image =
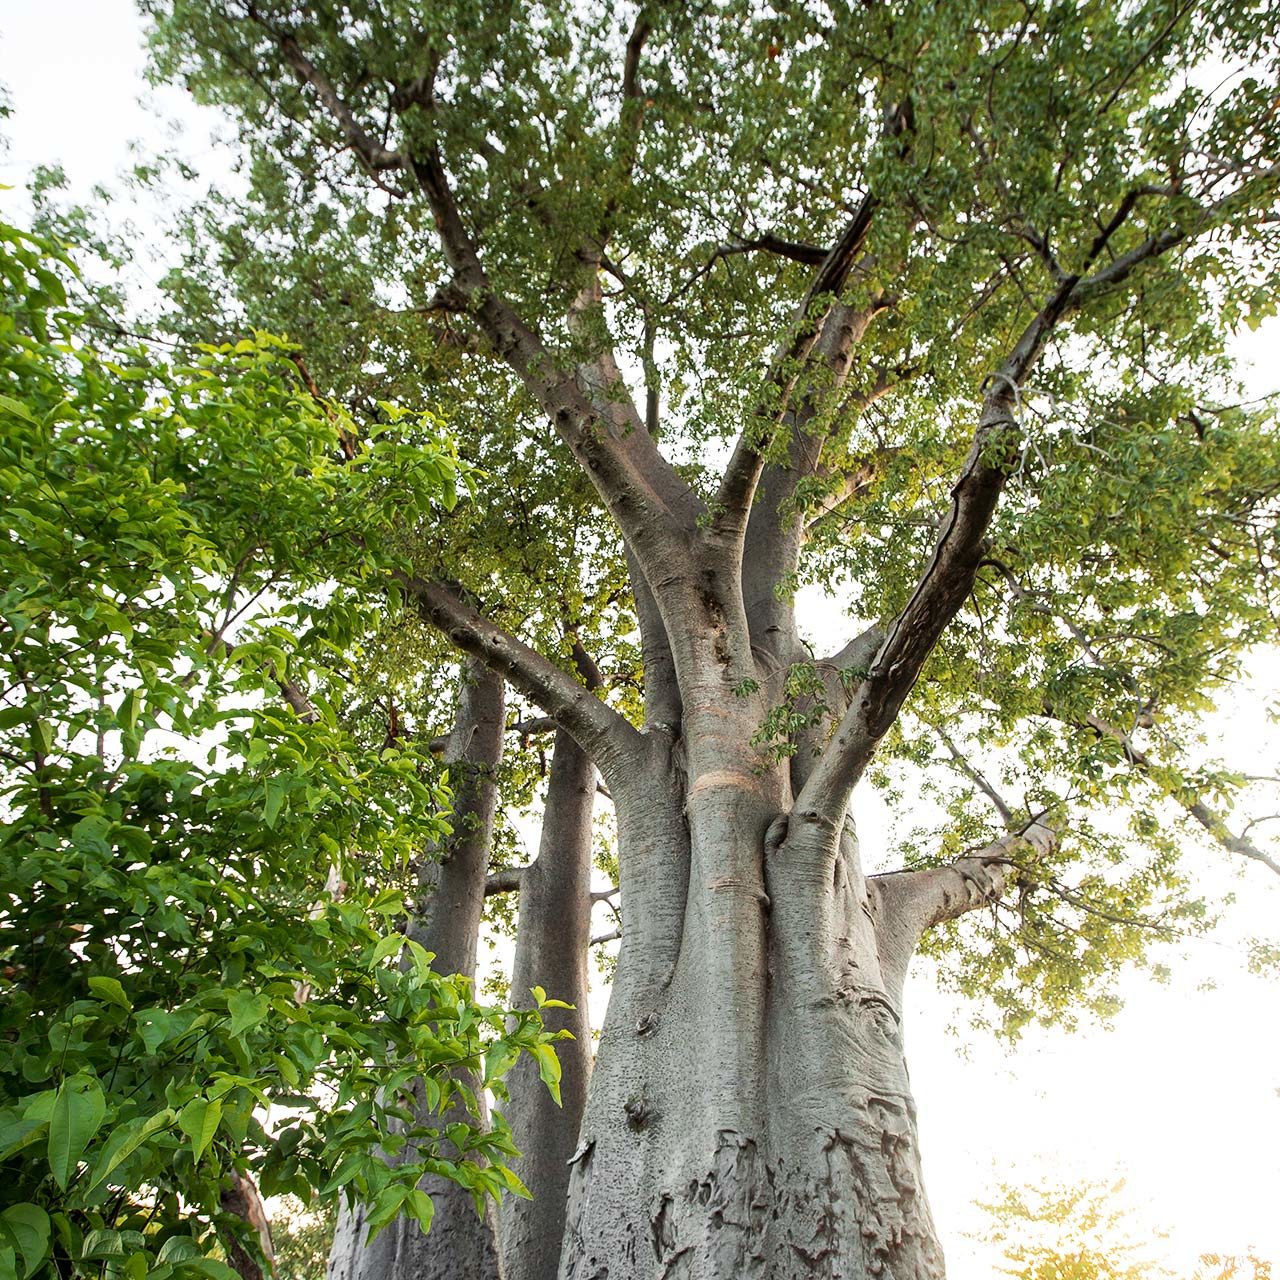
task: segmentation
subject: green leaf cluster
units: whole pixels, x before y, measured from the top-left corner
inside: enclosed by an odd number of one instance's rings
[[[404,900],[380,885],[429,837],[447,832],[448,788],[425,747],[369,741],[340,712],[362,642],[387,609],[386,584],[407,523],[453,508],[463,472],[436,419],[385,406],[379,428],[362,444],[350,418],[309,391],[285,343],[264,333],[174,359],[99,342],[65,288],[75,269],[53,245],[0,225],[0,715],[0,1275],[25,1280],[52,1275],[229,1278],[226,1245],[246,1228],[221,1205],[231,1172],[249,1171],[265,1195],[356,1196],[374,1206],[375,1227],[404,1212],[429,1227],[432,1202],[417,1186],[427,1172],[456,1180],[482,1198],[522,1187],[505,1164],[516,1152],[501,1116],[484,1125],[476,1098],[453,1073],[551,1052],[538,1015],[477,1003],[467,980],[435,973],[428,953],[397,930]],[[426,1091],[427,1110],[412,1106],[415,1086]]]

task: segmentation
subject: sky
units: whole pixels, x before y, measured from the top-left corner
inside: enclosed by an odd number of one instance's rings
[[[940,992],[928,971],[917,966],[907,987],[907,1049],[918,1106],[928,1192],[943,1236],[952,1280],[984,1280],[992,1274],[992,1250],[965,1233],[981,1231],[982,1217],[973,1205],[997,1184],[1128,1179],[1124,1199],[1131,1234],[1151,1239],[1151,1252],[1188,1276],[1201,1252],[1241,1252],[1250,1247],[1280,1262],[1280,984],[1247,974],[1242,940],[1280,923],[1280,880],[1212,849],[1193,853],[1212,892],[1238,897],[1217,933],[1168,958],[1175,977],[1164,987],[1137,973],[1122,983],[1125,1006],[1110,1029],[1030,1031],[1013,1050],[966,1028],[959,999]],[[215,174],[228,172],[229,158],[211,141],[217,123],[175,87],[149,91],[143,81],[142,25],[129,0],[5,0],[0,6],[0,81],[10,93],[16,114],[0,129],[12,142],[0,165],[0,214],[21,223],[26,203],[21,191],[35,164],[62,163],[76,195],[115,181],[136,138],[152,149],[180,135],[183,156]],[[1275,733],[1264,712],[1280,688],[1280,656],[1263,653],[1207,726],[1209,752],[1250,773],[1278,773]],[[1280,325],[1272,323],[1235,344],[1255,396],[1280,389]],[[860,813],[860,838],[869,850],[891,848],[894,815],[871,798]],[[810,629],[838,643],[839,612],[812,598],[805,609]]]

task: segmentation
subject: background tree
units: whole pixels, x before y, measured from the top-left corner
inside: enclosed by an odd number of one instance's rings
[[[1184,928],[1202,913],[1178,860],[1184,834],[1166,800],[1228,850],[1273,869],[1274,857],[1224,820],[1232,778],[1189,775],[1180,744],[1249,644],[1275,633],[1267,595],[1275,548],[1276,440],[1265,414],[1238,401],[1222,347],[1230,327],[1268,312],[1274,296],[1276,81],[1273,22],[1253,6],[1023,7],[574,10],[559,7],[206,5],[156,4],[158,69],[238,117],[254,216],[291,211],[266,237],[222,235],[223,262],[249,305],[273,276],[309,298],[334,386],[418,375],[492,441],[488,519],[533,485],[579,548],[626,557],[630,592],[612,603],[619,631],[643,656],[643,710],[585,691],[543,616],[522,617],[520,567],[478,536],[416,546],[391,578],[424,618],[552,717],[596,762],[616,803],[624,930],[618,970],[568,1194],[563,1274],[938,1274],[942,1264],[920,1184],[914,1114],[901,1053],[898,999],[908,959],[924,932],[988,903],[994,910],[943,936],[960,986],[992,991],[1004,1027],[1107,1005],[1109,977],[1158,929]],[[846,811],[857,782],[897,756],[947,767],[965,787],[941,841],[907,848],[908,871],[868,876]],[[836,587],[858,620],[844,649],[816,660],[796,624],[793,594],[806,581]],[[1127,832],[1088,817],[1118,799],[1133,817]],[[585,520],[581,486],[562,483],[576,465],[597,497]],[[1197,70],[1217,63],[1232,73],[1227,90]]]
[[[992,1220],[986,1237],[1003,1249],[1004,1259],[998,1273],[1026,1280],[1154,1280],[1176,1274],[1149,1259],[1150,1242],[1135,1241],[1125,1227],[1124,1180],[1109,1185],[1085,1183],[1070,1186],[998,1187],[996,1200],[982,1205]],[[1270,1280],[1271,1264],[1251,1253],[1246,1257],[1207,1255],[1201,1259],[1193,1280]]]

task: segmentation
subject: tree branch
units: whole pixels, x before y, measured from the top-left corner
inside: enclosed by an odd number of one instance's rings
[[[1054,719],[1114,740],[1122,747],[1127,762],[1148,777],[1173,799],[1225,849],[1259,863],[1280,876],[1280,862],[1242,835],[1235,835],[1220,816],[1187,788],[1170,788],[1161,784],[1159,778],[1161,766],[1135,744],[1130,736],[1121,729],[1093,715],[1089,715],[1082,721],[1071,721],[1055,715]]]
[[[832,303],[846,284],[866,240],[877,203],[874,195],[865,195],[840,237],[823,259],[797,309],[791,337],[775,356],[765,383],[779,388],[779,402],[768,410],[761,406],[749,427],[739,437],[722,478],[715,504],[717,524],[727,532],[745,532],[749,510],[764,464],[764,457],[778,429],[784,422],[798,376],[797,369],[817,343],[824,327],[822,320],[832,310]]]
[[[293,34],[273,27],[253,4],[249,2],[246,6],[247,16],[265,31],[276,43],[286,61],[302,83],[310,85],[326,110],[338,126],[349,146],[370,174],[406,168],[407,162],[403,154],[385,147],[362,126],[353,112],[328,79],[304,53]]]
[[[1058,846],[1058,833],[1038,818],[1019,831],[1011,833],[942,867],[869,876],[867,882],[873,905],[876,937],[886,988],[899,1004],[907,969],[921,937],[930,928],[999,900],[1013,883],[1013,871],[1019,855],[1048,856]]]
[[[950,511],[930,561],[909,600],[889,629],[888,635],[827,748],[796,802],[797,811],[829,824],[838,824],[855,784],[896,715],[947,624],[968,597],[983,555],[985,534],[1017,453],[1021,434],[1018,414],[1021,382],[1038,357],[1051,330],[1068,305],[1076,277],[1070,277],[1059,286],[1024,331],[1008,358],[987,380],[982,414],[969,452],[953,491]]]
[[[660,535],[677,521],[676,506],[697,505],[690,489],[661,455],[646,432],[618,433],[617,424],[602,416],[574,378],[561,371],[551,353],[490,280],[451,190],[438,144],[431,141],[419,154],[389,151],[363,128],[346,102],[289,33],[275,28],[249,3],[247,13],[273,39],[296,74],[314,89],[321,103],[371,173],[393,168],[411,171],[434,213],[442,248],[454,276],[441,299],[441,305],[456,311],[464,305],[499,354],[525,383],[594,484],[623,533],[650,562],[661,558],[652,548],[656,540],[671,552],[672,548]],[[431,75],[393,95],[392,107],[402,113],[417,108],[433,113],[436,108]],[[638,58],[646,29],[639,23],[631,41]]]
[[[883,644],[886,634],[880,623],[874,623],[852,639],[837,653],[824,660],[824,664],[833,666],[842,671],[864,671],[869,668],[877,653]]]
[[[643,737],[629,722],[562,669],[476,612],[439,583],[425,581],[400,570],[392,575],[420,616],[447,636],[459,649],[481,660],[526,697],[545,710],[558,727],[566,729],[598,765],[612,784],[643,745]]]
[[[957,770],[971,781],[991,802],[999,814],[1006,827],[1011,827],[1015,824],[1011,807],[980,771],[976,769],[959,749],[951,737],[939,726],[930,723],[929,727],[948,752]]]
[[[500,869],[487,875],[484,891],[485,897],[510,892],[518,892],[521,888],[524,875],[529,868],[525,866]]]
[[[437,146],[432,146],[424,157],[412,157],[410,164],[432,209],[456,288],[467,298],[470,312],[498,353],[520,377],[594,485],[627,540],[649,565],[656,565],[663,553],[672,551],[671,530],[689,522],[688,511],[697,507],[696,497],[657,449],[648,434],[601,412],[599,405],[577,380],[559,369],[555,358],[489,279],[455,202]]]
[[[1200,217],[1196,226],[1174,225],[1151,236],[1101,269],[1080,279],[1073,293],[1071,308],[1076,309],[1124,282],[1143,264],[1194,238],[1216,220],[1229,213],[1240,200],[1241,193],[1237,191],[1209,204],[1194,206]],[[1100,255],[1116,231],[1127,219],[1139,197],[1147,193],[1146,189],[1138,189],[1127,194],[1091,246],[1086,259],[1086,271]],[[1265,186],[1280,178],[1280,161],[1252,175],[1249,181]]]

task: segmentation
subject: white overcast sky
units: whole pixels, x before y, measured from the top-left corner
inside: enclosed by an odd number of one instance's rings
[[[1241,938],[1280,928],[1280,881],[1250,866],[1241,871],[1222,854],[1198,849],[1194,855],[1215,891],[1239,899],[1219,933],[1176,958],[1174,982],[1161,988],[1137,974],[1123,984],[1126,1004],[1112,1031],[1032,1032],[1012,1052],[978,1035],[947,1032],[963,1013],[921,973],[910,983],[907,1031],[909,1056],[919,1109],[928,1190],[945,1239],[953,1280],[986,1280],[992,1269],[991,1251],[964,1234],[982,1225],[971,1204],[996,1182],[1128,1177],[1129,1230],[1186,1275],[1200,1252],[1258,1250],[1280,1261],[1280,988],[1246,973]],[[0,181],[19,189],[0,193],[0,214],[21,223],[26,203],[20,191],[35,163],[62,163],[77,195],[111,182],[130,159],[129,142],[162,148],[176,120],[184,157],[214,174],[225,173],[230,161],[211,144],[214,123],[175,89],[161,90],[144,108],[142,26],[129,0],[4,0],[0,5],[0,79],[12,96],[15,115],[8,123],[9,153],[0,157]],[[1229,763],[1249,773],[1277,773],[1274,731],[1264,713],[1280,682],[1280,663],[1270,654],[1258,656],[1251,682],[1232,693],[1210,725],[1213,749]],[[1251,392],[1261,395],[1280,387],[1280,326],[1272,324],[1238,342],[1241,359],[1252,365]],[[859,831],[871,851],[891,840],[892,816],[871,804]],[[817,627],[834,625],[832,611],[816,606],[809,611]]]

